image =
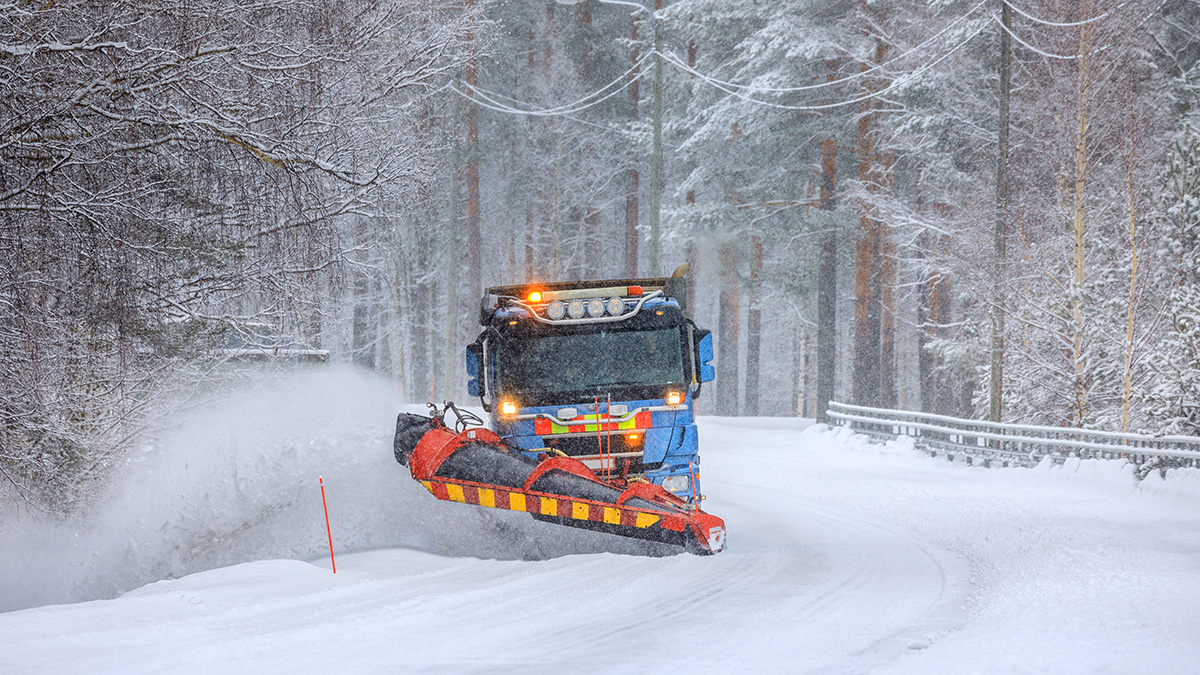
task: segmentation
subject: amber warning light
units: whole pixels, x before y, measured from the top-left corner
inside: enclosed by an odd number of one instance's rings
[[[537,303],[542,301],[543,297],[542,293],[539,291],[533,291],[528,294],[528,301],[532,303]]]

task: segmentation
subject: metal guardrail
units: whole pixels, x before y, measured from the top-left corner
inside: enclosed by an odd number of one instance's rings
[[[1143,479],[1151,471],[1179,467],[1200,467],[1200,437],[1173,436],[1159,437],[1069,428],[995,423],[914,412],[857,406],[830,401],[828,413],[831,421],[859,433],[886,440],[902,436],[912,437],[918,447],[934,455],[942,454],[951,459],[960,454],[969,462],[978,457],[985,466],[997,461],[1006,466],[1012,464],[1032,466],[1049,457],[1058,463],[1069,457],[1116,459],[1127,459],[1138,467],[1138,476]]]

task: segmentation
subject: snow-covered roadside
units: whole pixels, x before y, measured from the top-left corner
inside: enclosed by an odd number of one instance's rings
[[[243,554],[263,559],[146,585],[115,599],[0,613],[0,672],[356,672],[405,671],[638,672],[755,670],[772,672],[1003,673],[1192,672],[1200,652],[1190,640],[1200,629],[1200,591],[1193,587],[1200,567],[1200,524],[1193,477],[1186,473],[1143,484],[1116,463],[1075,462],[1032,469],[986,469],[929,457],[899,442],[883,446],[797,420],[701,418],[706,509],[727,520],[730,550],[711,558],[620,556],[611,538],[537,523],[523,516],[434,501],[392,461],[387,437],[393,411],[361,400],[300,423],[332,444],[321,452],[300,451],[294,481],[318,469],[330,488],[334,532],[364,528],[358,553],[339,555],[337,576],[328,570],[319,502],[284,501],[277,511],[228,536]],[[245,513],[218,505],[257,494],[268,500],[272,483],[250,483],[262,491],[207,492],[210,514]],[[379,413],[387,420],[358,440],[335,433]],[[279,554],[302,529],[310,550],[300,555]],[[150,525],[138,530],[158,551],[174,550]],[[348,480],[355,482],[352,494],[331,488]]]
[[[401,406],[388,382],[351,369],[335,368],[291,377],[272,387],[258,387],[188,417],[170,437],[132,457],[90,513],[64,522],[0,517],[0,610],[111,597],[148,583],[242,562],[279,558],[310,560],[329,554],[318,477],[324,478],[336,548],[341,552],[400,547],[451,555],[473,555],[502,558],[543,557],[558,552],[516,531],[496,532],[506,523],[482,511],[458,512],[449,505],[428,504],[428,494],[392,459],[391,442],[397,410],[426,413],[424,406]],[[606,551],[574,533],[563,536],[568,551]]]
[[[811,497],[840,504],[868,518],[913,532],[922,542],[951,551],[969,564],[971,591],[964,599],[964,621],[951,633],[880,669],[884,672],[956,672],[1112,673],[1193,673],[1200,654],[1194,635],[1200,626],[1200,544],[1200,477],[1194,469],[1173,470],[1138,482],[1131,465],[1118,461],[1068,459],[1062,466],[1048,461],[1032,469],[974,467],[920,454],[906,438],[881,446],[841,429],[812,428],[805,444],[823,460],[805,464],[809,470],[829,471],[823,480],[814,475],[821,492]],[[849,495],[857,482],[884,490],[870,498]]]

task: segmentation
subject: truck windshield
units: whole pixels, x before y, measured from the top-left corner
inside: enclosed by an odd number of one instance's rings
[[[634,331],[611,331],[507,340],[498,350],[501,389],[527,398],[558,394],[616,393],[620,391],[685,385],[681,332],[678,328]],[[637,392],[630,391],[628,397],[640,397]]]

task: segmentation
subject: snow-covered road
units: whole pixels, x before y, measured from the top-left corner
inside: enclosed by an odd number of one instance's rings
[[[326,556],[304,561],[277,558],[301,529],[323,542],[323,520],[312,529],[313,507],[290,492],[263,516],[260,502],[284,486],[235,480],[229,498],[253,504],[255,516],[237,518],[209,503],[225,493],[206,493],[204,512],[229,523],[203,541],[241,551],[246,562],[145,585],[113,599],[35,607],[0,614],[0,673],[154,672],[640,672],[1123,673],[1191,673],[1200,670],[1200,476],[1188,472],[1140,483],[1115,463],[1086,462],[1033,469],[984,469],[929,458],[901,445],[879,446],[797,420],[710,418],[700,420],[707,510],[726,519],[730,548],[716,557],[630,555],[624,541],[535,522],[527,516],[435,501],[390,460],[387,419],[373,427],[367,421],[392,404],[381,394],[372,404],[317,405],[327,416],[307,421],[331,440],[309,453],[285,442],[291,465],[324,472],[336,537],[359,552],[339,555],[334,576]],[[193,509],[184,520],[198,519],[195,494],[175,495],[215,483],[211,471],[202,480],[159,493],[155,509]],[[149,518],[150,525],[123,525],[124,537],[172,537]],[[150,569],[145,551],[132,560],[92,563]],[[236,415],[268,415],[279,406],[239,406]],[[4,579],[8,596],[35,579]],[[21,570],[8,546],[4,570]],[[256,423],[259,445],[276,437]],[[338,439],[338,421],[353,432]],[[286,437],[305,432],[288,423]]]

